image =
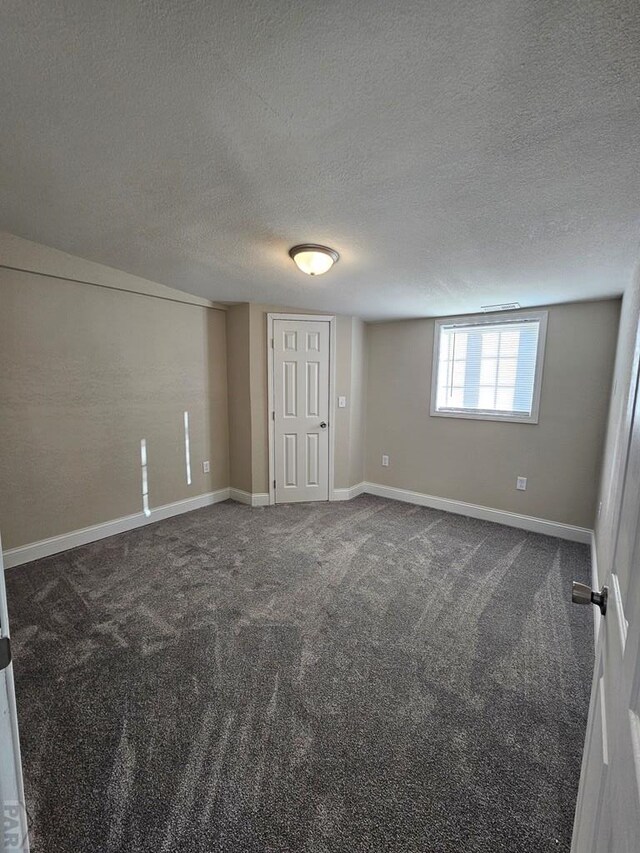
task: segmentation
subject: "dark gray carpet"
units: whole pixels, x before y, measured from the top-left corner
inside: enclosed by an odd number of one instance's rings
[[[7,572],[27,792],[36,853],[219,851],[226,853],[390,851],[394,853],[568,851],[579,772],[593,659],[591,614],[570,604],[570,580],[589,580],[588,547],[487,523],[364,495],[352,502],[253,509],[227,502]]]

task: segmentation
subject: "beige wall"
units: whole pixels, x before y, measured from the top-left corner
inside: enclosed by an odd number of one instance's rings
[[[640,270],[638,270],[632,283],[625,293],[622,303],[620,326],[606,439],[599,496],[601,509],[595,525],[599,575],[602,583],[613,568],[615,533],[617,528],[631,426],[631,420],[636,383],[640,348]]]
[[[252,441],[250,383],[250,314],[248,302],[229,307],[226,317],[228,397],[229,432],[229,479],[231,487],[252,493]]]
[[[351,375],[350,418],[350,433],[349,486],[359,485],[364,479],[365,421],[365,393],[367,382],[366,367],[367,369],[365,345],[366,341],[365,335],[366,325],[357,318],[352,318],[351,352]]]
[[[224,312],[185,301],[179,293],[162,287],[162,298],[129,292],[137,283],[126,276],[127,289],[73,283],[41,275],[0,269],[0,529],[6,549],[142,511],[140,438],[147,438],[150,505],[154,507],[228,486],[227,380]],[[190,413],[192,486],[186,484],[183,421],[183,411]],[[89,270],[80,259],[75,268],[67,255],[65,274],[84,278]],[[102,269],[111,282],[118,281],[118,271]],[[38,252],[39,268],[46,268],[46,253]],[[201,462],[209,459],[212,473],[204,475]],[[25,262],[30,252],[21,242]],[[10,259],[6,252],[0,259],[4,264]]]
[[[347,488],[350,484],[351,434],[351,423],[350,419],[353,403],[351,383],[352,367],[352,317],[338,316],[336,320],[335,420],[334,467],[334,488]],[[338,408],[337,399],[341,395],[346,396],[348,404],[346,408]]]
[[[434,319],[384,323],[367,327],[368,361],[365,474],[368,481],[589,528],[594,524],[597,488],[608,406],[619,315],[619,300],[550,306],[539,424],[501,423],[429,416]],[[528,477],[527,492],[514,489],[517,475]],[[381,467],[381,454],[390,454],[390,468]]]
[[[0,270],[0,527],[6,549],[141,511],[139,441],[148,441],[150,502],[152,507],[230,486],[254,493],[268,492],[267,313],[290,311],[280,306],[240,304],[222,312],[205,300],[0,233],[0,263],[32,271]],[[347,396],[348,407],[335,410],[335,487],[342,490],[365,480],[587,527],[592,527],[618,321],[619,300],[551,306],[539,425],[507,424],[429,417],[429,401],[434,320],[428,319],[366,326],[357,318],[337,316],[335,396]],[[640,283],[625,296],[614,392],[602,479],[598,548],[608,553],[625,437],[624,413],[640,308]],[[187,486],[184,467],[183,411],[190,411],[192,486]],[[528,476],[528,491],[515,491],[515,476]],[[391,467],[381,468],[381,453],[390,454]],[[201,472],[204,459],[210,459],[211,474]],[[99,286],[68,281],[64,277],[96,282]]]

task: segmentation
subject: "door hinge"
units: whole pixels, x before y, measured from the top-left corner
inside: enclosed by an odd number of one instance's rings
[[[272,411],[272,420],[276,421],[275,420],[275,411]]]
[[[11,662],[11,646],[9,637],[0,638],[0,670],[5,669]]]
[[[276,487],[276,479],[275,481],[274,479],[273,484],[274,490]]]
[[[271,347],[273,350],[274,346],[274,338],[271,338]]]

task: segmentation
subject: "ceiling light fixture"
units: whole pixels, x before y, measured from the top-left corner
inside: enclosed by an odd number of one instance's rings
[[[324,274],[328,271],[339,258],[339,253],[329,247],[313,244],[301,244],[293,247],[289,250],[289,254],[299,269],[303,272],[312,276]]]

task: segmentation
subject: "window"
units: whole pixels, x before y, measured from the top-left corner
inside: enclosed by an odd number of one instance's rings
[[[441,416],[537,423],[546,331],[547,312],[522,312],[506,315],[488,315],[436,321],[435,330],[431,404],[431,414]]]

